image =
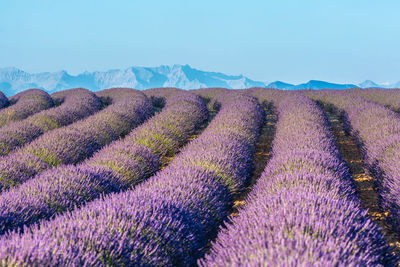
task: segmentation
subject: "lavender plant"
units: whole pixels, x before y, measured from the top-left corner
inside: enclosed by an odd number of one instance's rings
[[[152,152],[152,146],[140,144],[135,141],[149,131],[162,137],[175,139],[178,146],[182,145],[194,131],[198,127],[207,119],[207,111],[204,104],[194,95],[186,93],[183,95],[170,98],[167,106],[163,111],[132,132],[122,140],[116,141],[99,151],[91,158],[77,166],[62,166],[43,172],[20,186],[0,194],[0,234],[4,234],[7,230],[19,229],[43,219],[47,219],[55,215],[78,207],[85,203],[112,192],[117,192],[131,188],[152,175],[160,168],[160,162],[162,157],[167,155],[168,150],[159,150]],[[174,147],[171,152],[175,153],[179,147]]]
[[[358,96],[350,96],[339,93],[325,93],[323,97],[324,101],[333,104],[343,112],[343,116],[348,130],[358,141],[364,156],[367,165],[376,179],[375,182],[378,188],[378,192],[380,196],[380,203],[384,210],[388,210],[390,215],[389,219],[394,226],[397,232],[400,231],[400,119],[397,113],[381,105]]]
[[[0,110],[0,127],[1,127],[15,121],[19,121],[26,118],[31,115],[41,111],[49,108],[53,106],[53,100],[45,91],[37,89],[30,89],[23,92],[17,94],[9,99],[11,105],[8,107]]]
[[[58,93],[54,96],[52,96],[55,102],[61,103],[61,105],[39,112],[21,121],[8,124],[0,129],[0,155],[5,156],[15,149],[29,143],[44,133],[57,128],[70,124],[88,116],[100,110],[101,106],[100,100],[92,93],[85,89],[71,89]]]
[[[134,189],[96,200],[78,210],[62,215],[31,229],[23,234],[12,233],[3,237],[0,243],[0,257],[3,264],[52,266],[57,265],[88,265],[92,266],[121,265],[155,265],[159,266],[176,265],[193,265],[204,253],[207,244],[223,221],[228,215],[232,206],[233,195],[245,182],[251,171],[254,146],[263,118],[263,109],[252,97],[241,95],[234,97],[223,105],[219,113],[202,134],[183,149],[168,167]],[[220,156],[224,159],[216,161]]]
[[[367,217],[367,211],[362,208],[358,199],[347,168],[339,154],[323,113],[316,104],[303,96],[294,95],[281,100],[278,105],[279,118],[276,127],[276,134],[273,144],[273,156],[254,188],[246,200],[246,204],[240,209],[238,217],[231,217],[230,222],[221,230],[208,255],[198,263],[202,266],[368,266],[395,265],[396,259],[391,254],[378,227]]]
[[[146,96],[149,97],[155,107],[163,107],[165,103],[166,99],[182,92],[182,90],[177,88],[171,88],[156,88],[148,89],[143,91]]]
[[[3,190],[19,184],[29,179],[48,168],[64,164],[75,164],[91,156],[93,153],[112,141],[127,134],[130,130],[143,122],[153,114],[153,108],[150,102],[145,95],[137,91],[132,90],[131,95],[127,95],[123,98],[99,112],[85,119],[71,125],[54,130],[42,135],[29,144],[19,149],[7,156],[0,159],[0,189]]]

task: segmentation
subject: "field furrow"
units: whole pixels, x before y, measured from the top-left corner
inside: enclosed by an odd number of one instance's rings
[[[357,192],[360,198],[363,207],[368,210],[368,214],[380,227],[385,236],[386,242],[395,249],[395,253],[399,255],[399,247],[395,245],[399,239],[399,235],[395,232],[391,223],[387,220],[388,212],[383,209],[379,204],[379,196],[378,189],[375,183],[375,179],[368,170],[368,166],[365,165],[362,153],[356,141],[345,129],[345,123],[338,110],[331,106],[327,105],[322,105],[327,115],[334,134],[335,136],[339,151],[350,168],[350,171],[357,188]]]
[[[254,161],[254,169],[246,187],[244,190],[235,196],[233,209],[230,216],[238,216],[238,210],[246,203],[246,199],[248,195],[251,191],[263,172],[265,167],[272,156],[272,144],[275,132],[276,118],[276,111],[272,104],[264,104],[264,112],[266,116],[265,122],[261,130],[259,138],[255,148]]]
[[[346,129],[355,139],[362,152],[365,165],[366,165],[374,178],[373,182],[377,189],[380,209],[382,210],[382,215],[386,217],[385,222],[388,223],[395,233],[399,233],[400,229],[400,177],[399,173],[400,167],[400,117],[397,113],[381,105],[358,96],[350,97],[340,94],[326,96],[324,102],[332,104],[342,112],[341,116],[345,122]],[[388,238],[392,239],[392,245],[396,245],[398,251],[400,247],[399,236],[390,233]]]

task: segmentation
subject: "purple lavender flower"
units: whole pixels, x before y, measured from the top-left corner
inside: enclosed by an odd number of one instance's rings
[[[116,91],[116,96],[119,100],[101,111],[85,119],[64,127],[59,128],[48,132],[42,135],[30,143],[5,157],[0,159],[0,189],[3,190],[10,187],[25,181],[44,170],[43,166],[51,167],[63,164],[75,164],[91,156],[96,151],[112,141],[127,134],[130,130],[143,122],[153,114],[153,108],[150,102],[145,95],[137,91],[131,89],[131,96],[123,90],[124,97],[119,97],[118,91]],[[64,92],[64,96],[69,94]],[[33,156],[34,161],[30,160]]]
[[[37,222],[42,219],[48,219],[57,214],[74,209],[105,194],[127,190],[151,176],[160,168],[160,162],[162,155],[154,154],[149,147],[136,142],[134,138],[128,138],[132,135],[139,136],[147,131],[151,131],[160,135],[169,134],[166,130],[156,126],[168,122],[170,132],[180,131],[182,135],[174,137],[179,145],[185,141],[180,139],[185,136],[187,141],[189,134],[204,122],[207,114],[204,103],[196,101],[200,99],[193,95],[186,95],[177,97],[168,100],[168,106],[160,113],[149,120],[140,127],[134,130],[125,139],[116,141],[107,146],[78,166],[61,166],[51,169],[39,174],[25,183],[0,194],[0,235],[10,230],[18,230],[26,226]],[[120,109],[115,109],[116,113],[120,113]],[[138,120],[134,115],[131,119]],[[127,109],[135,107],[126,106]],[[182,119],[177,119],[177,115]]]
[[[180,265],[192,265],[204,254],[207,244],[227,217],[232,206],[234,191],[230,188],[244,189],[243,184],[250,174],[249,164],[254,148],[264,116],[262,108],[252,97],[232,94],[222,106],[219,113],[200,136],[184,148],[168,167],[134,189],[96,200],[78,210],[56,217],[50,221],[41,223],[40,227],[33,227],[22,234],[11,233],[0,240],[0,257],[4,264],[19,264],[48,266],[53,265],[89,265],[93,266],[116,265],[157,265],[161,266]],[[223,154],[227,150],[219,151],[213,147],[229,146],[230,142],[236,142],[231,148],[236,150],[229,152],[222,162],[211,162],[205,157],[199,157],[200,161],[196,164],[188,165],[186,160],[200,155]],[[230,173],[238,177],[242,173],[247,174],[240,180],[229,180]],[[214,140],[207,146],[207,140]]]
[[[1,127],[15,121],[18,121],[26,118],[31,115],[41,111],[49,108],[53,106],[53,99],[45,91],[37,89],[30,89],[17,94],[9,99],[11,106],[7,107],[0,110],[0,127]]]
[[[359,93],[324,92],[312,94],[317,98],[334,105],[341,111],[346,123],[346,128],[357,140],[365,159],[365,162],[376,179],[375,182],[378,187],[378,192],[380,196],[380,204],[384,210],[390,211],[390,219],[394,226],[396,231],[400,231],[400,197],[399,193],[400,183],[400,122],[399,114],[382,105],[359,96],[361,95],[373,99],[381,103],[389,105],[396,110],[394,103],[399,99],[398,92],[394,91],[380,93],[372,91],[370,96],[363,91]]]
[[[100,110],[101,106],[100,100],[92,93],[85,89],[71,89],[53,95],[54,102],[61,103],[61,105],[39,112],[21,121],[11,123],[1,128],[0,129],[0,155],[6,155],[15,149],[29,143],[41,135],[46,132],[72,123],[78,120],[86,117]]]
[[[341,159],[323,113],[316,104],[303,96],[298,95],[281,99],[278,104],[279,118],[276,127],[276,134],[273,144],[273,156],[254,188],[246,200],[246,204],[240,209],[238,217],[231,217],[229,223],[221,230],[208,255],[198,263],[202,266],[369,266],[383,264],[394,264],[396,260],[389,252],[379,228],[367,217],[367,211],[362,208],[358,199],[347,167]]]

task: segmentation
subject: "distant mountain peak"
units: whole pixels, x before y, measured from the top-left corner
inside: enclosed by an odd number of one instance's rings
[[[316,80],[311,80],[305,83],[296,85],[279,81],[272,82],[268,84],[260,81],[253,80],[243,75],[228,75],[220,72],[204,71],[194,68],[187,64],[175,64],[173,65],[163,65],[156,67],[145,67],[135,66],[124,69],[113,69],[106,71],[96,71],[92,72],[86,71],[77,75],[70,75],[67,71],[63,70],[57,72],[29,73],[14,67],[0,68],[0,90],[9,96],[30,88],[36,88],[43,89],[51,93],[57,91],[69,88],[80,87],[84,87],[93,91],[96,91],[112,87],[129,87],[139,89],[145,89],[159,87],[175,87],[185,89],[194,89],[210,87],[221,87],[231,89],[238,89],[254,87],[266,87],[289,90],[306,89],[344,89],[356,87],[366,88],[373,87],[391,88],[396,87],[400,87],[400,83],[387,85],[379,85],[370,80],[367,80],[359,85],[351,84],[339,84]]]
[[[352,84],[344,84],[330,83],[325,81],[315,80],[309,80],[308,82],[296,85],[287,83],[280,81],[276,81],[271,83],[267,85],[267,87],[279,89],[290,90],[311,89],[319,90],[320,89],[345,89],[357,87],[359,86]]]
[[[6,68],[0,69],[0,89],[7,95],[12,95],[19,92],[33,87],[43,89],[49,92],[53,92],[74,87],[84,87],[91,90],[96,91],[112,87],[129,87],[139,89],[145,89],[157,87],[176,87],[184,89],[193,89],[209,87],[223,87],[231,89],[240,89],[250,87],[266,87],[265,83],[252,80],[242,75],[237,76],[222,74],[224,73],[202,71],[191,67],[190,65],[175,64],[173,65],[162,65],[158,67],[139,67],[135,66],[124,69],[114,69],[106,71],[84,72],[75,76],[68,74],[65,70],[50,73],[48,72],[32,74],[24,72],[16,68]]]
[[[287,83],[280,81],[276,81],[274,82],[270,83],[266,86],[269,88],[282,89],[288,90],[295,86],[295,85]]]
[[[358,87],[357,85],[353,84],[342,84],[332,83],[324,81],[316,80],[310,80],[309,82],[301,84],[295,86],[294,89],[346,89]]]
[[[365,88],[373,88],[382,87],[371,80],[366,80],[358,85],[360,86],[358,87]]]
[[[2,67],[4,68],[0,68],[0,72],[16,72],[23,71],[15,67]]]

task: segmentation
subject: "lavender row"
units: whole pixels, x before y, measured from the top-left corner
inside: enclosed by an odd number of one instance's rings
[[[13,234],[4,236],[0,243],[0,258],[3,264],[53,266],[57,265],[116,266],[162,266],[181,265],[186,266],[195,264],[197,258],[204,254],[205,247],[223,221],[228,215],[232,206],[233,194],[242,188],[251,171],[254,146],[263,118],[262,108],[253,98],[246,96],[236,96],[228,103],[224,104],[218,114],[202,134],[183,149],[168,167],[134,189],[91,202],[81,209],[57,217],[53,220],[42,224],[21,235]]]
[[[400,232],[400,119],[397,113],[381,105],[357,96],[350,97],[339,93],[335,94],[327,94],[326,101],[333,104],[343,111],[352,135],[358,139],[363,152],[366,163],[374,175],[380,197],[381,206],[390,213],[390,219],[394,225],[396,231]]]
[[[41,111],[49,108],[53,106],[53,99],[45,91],[37,89],[29,89],[14,96],[9,99],[10,106],[6,108],[0,110],[0,127],[1,127],[15,121],[19,121],[26,118],[31,115]]]
[[[95,152],[105,145],[118,138],[125,135],[133,128],[137,126],[153,115],[153,108],[150,102],[145,95],[138,91],[132,90],[128,93],[124,92],[119,92],[119,89],[115,89],[115,94],[123,93],[125,97],[101,111],[83,120],[65,127],[59,128],[44,134],[29,144],[17,150],[4,158],[0,159],[0,187],[1,191],[19,184],[33,177],[37,174],[51,167],[66,164],[75,164],[91,156]]]
[[[102,106],[99,98],[92,93],[85,89],[70,89],[57,94],[60,96],[52,96],[55,102],[61,103],[61,105],[42,111],[27,118],[21,121],[12,123],[1,128],[0,131],[0,155],[3,156],[8,154],[15,149],[29,143],[44,133],[49,131],[72,123],[78,120],[86,117],[100,110]]]
[[[166,100],[170,97],[183,91],[182,89],[174,88],[173,87],[169,88],[163,88],[154,88],[148,89],[143,91],[146,96],[150,98],[152,102],[155,107],[160,107],[164,106]]]
[[[18,187],[0,194],[0,234],[4,234],[6,231],[19,229],[43,219],[47,219],[66,210],[71,210],[103,195],[113,192],[117,192],[131,188],[152,175],[160,168],[162,156],[166,156],[168,149],[154,149],[152,144],[164,146],[158,142],[166,140],[176,145],[170,153],[174,153],[207,118],[207,111],[204,104],[194,95],[186,93],[183,97],[177,96],[168,100],[168,106],[160,113],[132,132],[122,140],[115,141],[108,146],[97,152],[94,156],[78,166],[61,166],[42,173]],[[146,132],[150,132],[158,136],[158,140],[151,140],[145,145],[137,142],[147,136]]]
[[[383,90],[384,89],[353,89],[348,91],[350,94],[361,96],[370,100],[378,103],[388,107],[398,112],[400,111],[400,90],[398,89]]]
[[[201,88],[203,89],[190,90],[194,93],[195,93],[203,98],[207,103],[207,105],[210,110],[214,110],[219,108],[222,103],[227,99],[229,99],[225,97],[230,93],[229,89],[219,88]]]
[[[276,134],[273,144],[273,156],[254,188],[246,200],[246,204],[239,210],[239,216],[231,218],[231,223],[219,233],[217,240],[213,244],[211,252],[199,262],[201,266],[374,266],[382,264],[394,264],[394,259],[385,245],[383,236],[378,228],[367,216],[367,211],[362,208],[356,194],[348,169],[341,158],[323,113],[314,102],[302,96],[291,96],[280,102],[277,108],[279,117],[276,127]]]

